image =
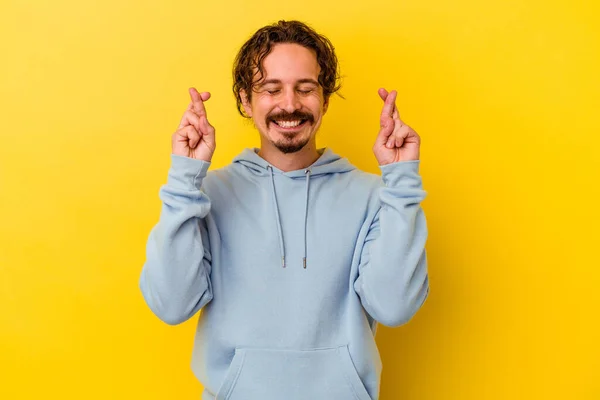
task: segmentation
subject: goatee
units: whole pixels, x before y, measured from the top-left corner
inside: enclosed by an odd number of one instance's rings
[[[273,145],[280,151],[285,154],[295,153],[303,149],[309,142],[309,137],[298,142],[294,142],[293,139],[288,141],[284,140],[276,142],[273,142]]]

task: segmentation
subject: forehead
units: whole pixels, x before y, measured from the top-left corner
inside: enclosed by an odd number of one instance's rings
[[[291,82],[304,79],[309,79],[318,80],[318,76],[320,71],[315,52],[312,50],[298,44],[282,43],[274,46],[271,52],[263,61],[264,78],[269,80],[274,79],[284,82]]]

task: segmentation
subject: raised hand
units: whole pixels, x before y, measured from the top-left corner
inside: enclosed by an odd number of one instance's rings
[[[191,102],[183,115],[177,131],[172,136],[172,150],[173,154],[179,155],[210,162],[214,153],[216,147],[215,134],[215,128],[208,122],[204,102],[210,98],[210,92],[199,93],[195,88],[190,88],[189,93],[191,98]]]
[[[389,93],[382,87],[378,92],[384,103],[380,119],[380,130],[373,148],[374,154],[380,166],[401,161],[405,161],[418,160],[420,156],[420,137],[411,127],[405,124],[400,118],[395,102],[398,93],[394,90]]]

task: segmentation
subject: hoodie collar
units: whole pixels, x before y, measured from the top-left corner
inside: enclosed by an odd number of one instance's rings
[[[245,166],[252,172],[258,175],[269,175],[269,167],[276,174],[280,174],[292,178],[304,178],[307,170],[311,170],[311,176],[317,176],[332,173],[347,172],[356,168],[345,158],[341,157],[328,148],[323,148],[318,150],[320,156],[313,164],[306,168],[287,172],[281,170],[268,163],[268,162],[257,154],[259,148],[246,148],[238,156],[233,159],[233,163],[238,163]]]
[[[257,154],[258,148],[247,148],[241,154],[234,158],[233,162],[243,165],[252,173],[261,176],[265,176],[269,177],[274,213],[278,236],[282,267],[286,269],[285,247],[275,183],[275,175],[278,174],[291,178],[305,178],[305,202],[303,211],[304,215],[303,226],[302,225],[304,243],[302,263],[304,269],[307,269],[307,230],[309,206],[310,181],[310,177],[335,173],[351,171],[355,168],[348,160],[339,156],[329,149],[325,148],[318,150],[320,157],[309,167],[294,171],[284,172],[277,168],[271,165]]]

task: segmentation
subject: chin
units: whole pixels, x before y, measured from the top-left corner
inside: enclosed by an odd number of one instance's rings
[[[283,140],[272,143],[278,150],[285,154],[289,154],[298,152],[304,148],[308,144],[309,140],[307,139],[302,141],[288,140]]]
[[[272,130],[268,136],[271,144],[281,152],[285,154],[290,154],[298,152],[303,149],[310,141],[311,137],[310,132],[298,131],[300,132],[283,132],[276,130]]]

